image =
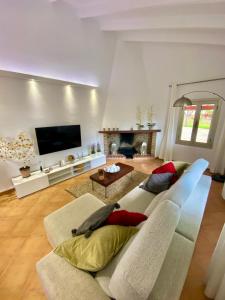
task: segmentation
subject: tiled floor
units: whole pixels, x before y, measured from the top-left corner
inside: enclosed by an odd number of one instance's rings
[[[20,200],[16,199],[14,192],[6,194],[0,196],[0,299],[5,300],[37,300],[45,299],[35,269],[35,262],[52,250],[46,238],[43,223],[43,217],[60,207],[71,201],[74,198],[64,190],[74,183],[85,181],[94,170],[75,178],[71,179],[26,197]],[[225,202],[221,196],[222,184],[213,182],[207,206],[195,252],[182,295],[180,300],[202,300],[206,299],[203,294],[203,281],[209,259],[214,247],[221,229],[225,220]],[[126,163],[133,165],[136,169],[145,173],[150,173],[153,169],[159,165],[159,161],[144,159],[142,160],[128,160]]]

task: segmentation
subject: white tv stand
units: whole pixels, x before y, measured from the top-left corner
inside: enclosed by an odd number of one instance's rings
[[[24,178],[21,176],[13,178],[12,179],[13,184],[16,191],[17,197],[20,198],[47,187],[55,184],[62,181],[79,175],[90,170],[105,164],[106,162],[106,156],[101,153],[91,155],[81,159],[79,159],[74,162],[61,167],[57,166],[48,173],[42,172],[40,171],[32,172],[30,177]]]

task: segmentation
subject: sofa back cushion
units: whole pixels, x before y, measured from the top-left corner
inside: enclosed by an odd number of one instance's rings
[[[175,203],[179,206],[182,207],[191,194],[194,190],[198,183],[203,173],[206,169],[208,165],[207,161],[203,159],[198,159],[184,171],[183,175],[180,178],[174,185],[170,187],[170,189],[166,191],[161,193],[154,198],[145,211],[144,214],[148,216],[151,215],[155,208],[161,203],[167,199],[169,199]]]
[[[163,196],[161,200],[165,199],[169,199],[181,207],[186,201],[198,183],[202,175],[207,168],[208,166],[208,161],[207,161],[203,159],[198,159],[190,166],[185,170],[183,174],[180,178]]]
[[[137,234],[127,250],[119,262],[112,276],[109,284],[109,288],[112,294],[115,299],[125,300],[136,299],[134,300],[147,299],[156,281],[170,244],[180,217],[180,208],[174,203],[169,200],[166,200],[156,208],[150,218],[145,223]]]

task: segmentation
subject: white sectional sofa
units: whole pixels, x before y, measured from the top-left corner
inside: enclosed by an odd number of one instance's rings
[[[156,196],[138,187],[131,191],[120,200],[121,209],[142,212],[149,215],[148,219],[140,225],[140,229],[136,235],[132,237],[119,253],[103,270],[98,272],[94,279],[90,274],[72,266],[52,251],[37,263],[37,271],[48,299],[61,300],[104,300],[108,299],[125,300],[178,300],[187,274],[194,249],[205,207],[211,183],[211,177],[202,174],[208,166],[207,160],[199,159],[190,166],[170,189]],[[46,217],[44,223],[49,241],[53,247],[71,237],[71,229],[78,226],[93,212],[105,204],[90,194],[86,194]]]

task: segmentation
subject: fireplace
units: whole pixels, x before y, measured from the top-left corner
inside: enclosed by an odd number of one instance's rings
[[[114,158],[118,157],[123,158],[133,158],[153,157],[155,156],[156,140],[156,134],[162,130],[156,129],[151,129],[149,130],[109,130],[99,131],[99,133],[103,134],[104,142],[104,152],[108,158]]]
[[[134,133],[120,133],[120,142],[118,150],[118,153],[123,155],[127,158],[133,158],[134,154],[138,153],[137,152],[136,148],[135,150],[134,139]]]

